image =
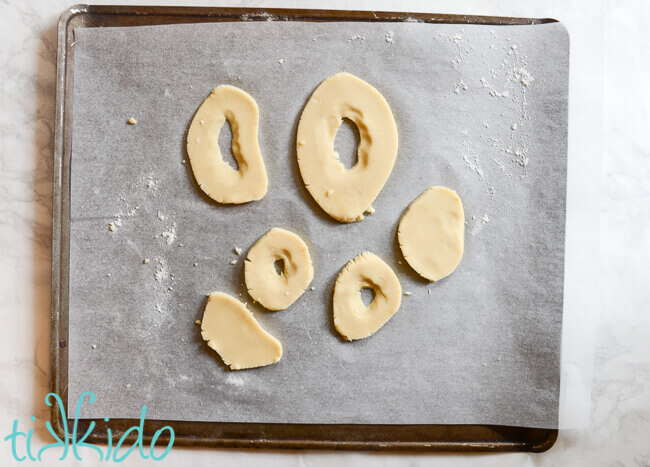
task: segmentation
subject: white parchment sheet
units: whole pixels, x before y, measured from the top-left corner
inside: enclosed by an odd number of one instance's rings
[[[85,391],[95,392],[98,401],[83,408],[82,417],[138,418],[142,404],[148,405],[147,418],[207,421],[310,423],[497,424],[552,428],[557,426],[563,283],[567,130],[568,36],[560,23],[531,26],[484,26],[407,23],[321,23],[266,21],[75,30],[72,170],[69,341],[69,404]],[[374,204],[376,212],[358,223],[342,224],[329,219],[311,199],[300,178],[294,149],[296,125],[308,97],[322,80],[339,71],[348,71],[376,87],[387,99],[397,122],[400,141],[395,169]],[[183,141],[193,114],[210,90],[223,83],[238,86],[254,96],[260,108],[259,140],[269,179],[269,192],[262,201],[239,206],[220,206],[201,194],[192,176]],[[405,263],[396,244],[396,225],[409,203],[432,184],[455,189],[463,201],[467,221],[464,256],[457,271],[434,285],[419,279]],[[341,267],[366,249],[380,256],[396,271],[406,295],[397,314],[372,338],[344,343],[332,328],[331,311],[332,286]],[[252,303],[243,284],[243,259],[250,245],[273,226],[297,232],[310,245],[315,273],[313,287],[287,310],[271,313]],[[247,302],[260,323],[284,344],[281,362],[261,369],[231,372],[201,339],[198,325],[207,293],[224,290]],[[343,127],[335,144],[342,154],[351,151],[354,133]],[[138,120],[137,126],[125,123],[130,116]]]

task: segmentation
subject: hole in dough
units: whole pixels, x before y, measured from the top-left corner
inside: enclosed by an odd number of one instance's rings
[[[301,296],[313,279],[313,267],[308,247],[299,236],[289,231],[278,228],[273,228],[261,237],[250,249],[245,262],[244,271],[246,287],[251,297],[269,310],[282,310],[287,308]],[[281,265],[281,274],[277,269]]]
[[[333,317],[335,328],[346,340],[353,340],[365,338],[371,335],[381,328],[397,311],[401,303],[402,292],[400,283],[394,272],[387,264],[371,252],[364,252],[349,262],[340,272],[335,284],[333,296]],[[362,291],[370,285],[376,295],[369,305],[364,304]]]
[[[360,142],[360,136],[359,131],[355,123],[351,120],[347,118],[343,118],[340,126],[336,134],[334,142],[334,150],[338,155],[338,159],[347,171],[356,165],[358,161],[358,149]]]
[[[201,336],[207,342],[209,347],[216,351],[227,365],[233,370],[238,370],[269,365],[278,361],[282,356],[282,345],[277,339],[264,330],[243,303],[228,294],[217,292],[209,294],[201,322]]]
[[[219,203],[230,204],[239,204],[262,199],[267,191],[268,180],[258,141],[259,111],[257,104],[251,96],[242,90],[233,86],[224,85],[215,88],[199,107],[195,114],[187,134],[187,151],[193,175],[200,188],[205,194]],[[228,145],[229,134],[232,144]]]
[[[240,170],[239,169],[239,164],[235,158],[233,152],[233,135],[232,128],[230,123],[227,119],[224,124],[221,128],[219,134],[218,141],[223,161],[225,162],[236,171]]]
[[[396,159],[398,144],[397,127],[389,105],[379,91],[364,81],[348,73],[338,73],[323,81],[311,95],[301,115],[297,130],[296,146],[299,169],[305,186],[318,205],[331,217],[341,222],[355,222],[364,218],[364,213],[368,211],[389,177]],[[342,133],[340,142],[347,143],[345,133],[349,128],[342,127],[342,118],[353,121],[358,133],[355,165],[345,156],[346,150],[339,157],[334,150],[338,146],[337,133]]]
[[[285,269],[285,264],[283,259],[277,259],[274,263],[274,267],[277,274],[280,276],[284,275]]]
[[[360,291],[361,299],[365,306],[368,307],[374,301],[376,294],[373,288],[369,286],[365,286],[367,287],[362,287]]]

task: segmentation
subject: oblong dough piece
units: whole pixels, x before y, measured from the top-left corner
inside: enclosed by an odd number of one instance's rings
[[[462,203],[456,192],[445,187],[437,186],[429,188],[410,204],[399,223],[398,230],[398,240],[403,256],[410,266],[421,276],[431,281],[437,281],[449,275],[456,269],[463,255],[464,247],[464,212]]]
[[[382,95],[368,83],[348,73],[338,73],[326,79],[315,90],[304,108],[297,130],[297,154],[299,167],[304,183],[314,199],[327,214],[342,222],[351,222],[363,219],[364,212],[368,211],[390,175],[396,158],[398,142],[397,129],[390,107]],[[361,139],[357,151],[358,160],[355,166],[348,170],[343,166],[334,150],[334,139],[344,117],[356,123]]]
[[[216,351],[227,365],[233,370],[237,370],[265,366],[279,361],[282,355],[282,345],[277,339],[264,330],[243,303],[227,294],[219,292],[209,294],[201,324],[201,334],[203,339],[207,341],[209,347]]]
[[[397,311],[401,303],[402,292],[400,282],[391,268],[377,256],[369,252],[364,252],[349,262],[340,272],[335,284],[333,299],[333,311],[334,325],[338,332],[348,340],[362,339],[371,335],[384,325]],[[366,307],[362,301],[360,292],[362,288],[372,288],[375,294],[373,301]]]
[[[260,238],[249,251],[245,263],[245,280],[248,291],[252,298],[269,310],[282,310],[288,307],[298,299],[304,292],[313,279],[313,267],[308,247],[299,236],[289,231],[279,228],[273,228]],[[284,263],[284,269],[281,275],[277,273],[274,264],[278,259]]]
[[[258,134],[259,112],[257,104],[251,96],[241,89],[227,85],[216,87],[199,107],[189,128],[187,139],[187,150],[194,176],[201,189],[211,198],[220,203],[229,204],[240,204],[261,199],[266,194],[268,181],[258,142]],[[232,129],[232,151],[240,170],[234,170],[223,158],[218,144],[219,134],[227,119]]]

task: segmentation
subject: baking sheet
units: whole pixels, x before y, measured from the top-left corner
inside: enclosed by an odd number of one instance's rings
[[[82,408],[81,417],[137,418],[144,403],[148,418],[207,421],[315,423],[492,424],[554,428],[557,423],[565,207],[568,38],[561,24],[507,27],[405,23],[310,23],[270,21],[77,30],[75,35],[73,133],[71,172],[69,400],[73,404],[82,391],[94,391],[98,401]],[[400,133],[400,148],[394,171],[375,203],[376,212],[357,224],[338,224],[322,213],[304,189],[295,160],[295,128],[304,103],[320,81],[338,71],[349,71],[377,87],[392,107]],[[268,194],[262,201],[243,206],[220,206],[201,195],[184,160],[184,135],[198,105],[219,83],[239,86],[255,97],[261,110],[260,143],[270,181]],[[456,190],[464,201],[467,223],[464,259],[454,274],[436,284],[423,283],[404,263],[394,240],[398,220],[408,204],[430,185],[444,185]],[[333,283],[341,267],[364,249],[377,253],[397,271],[406,295],[399,312],[373,338],[351,343],[342,342],[332,328],[330,307]],[[243,258],[234,254],[233,247],[249,248],[257,238],[276,225],[300,234],[310,245],[315,268],[314,291],[309,291],[288,310],[270,313],[252,304],[243,285]],[[202,341],[195,320],[200,319],[206,293],[216,290],[243,296],[262,325],[284,343],[284,359],[271,367],[231,373]],[[343,130],[336,146],[350,147],[354,138]],[[139,121],[134,127],[125,123],[131,115]]]

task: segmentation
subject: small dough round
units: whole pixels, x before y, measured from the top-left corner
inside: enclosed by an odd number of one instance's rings
[[[410,266],[421,276],[431,281],[437,281],[449,275],[456,269],[463,255],[464,247],[464,212],[462,203],[458,195],[454,191],[442,186],[437,186],[429,188],[410,204],[399,224],[398,231],[398,240],[403,256]]]
[[[299,236],[289,231],[279,228],[273,228],[260,238],[249,251],[245,263],[245,278],[246,286],[251,297],[269,310],[282,310],[287,308],[301,296],[313,279],[313,267],[308,247]],[[275,261],[282,261],[284,266],[282,273],[278,274],[275,268]]]
[[[269,365],[278,361],[282,356],[282,345],[277,339],[264,330],[243,303],[227,294],[219,292],[209,294],[201,323],[201,330],[202,338],[208,342],[208,346],[217,352],[226,364],[233,370],[252,368]]]
[[[227,204],[239,204],[262,199],[266,193],[268,181],[258,142],[258,134],[259,112],[257,104],[251,96],[241,89],[227,85],[216,87],[198,109],[189,129],[187,139],[187,150],[194,176],[201,189],[211,198],[220,203]],[[223,158],[218,144],[219,134],[227,119],[232,129],[232,153],[239,166],[239,170],[234,170]]]
[[[348,73],[338,73],[324,80],[312,94],[302,113],[297,130],[297,154],[299,167],[304,183],[314,199],[327,214],[340,222],[354,222],[362,219],[385,184],[391,172],[396,158],[398,143],[397,128],[390,107],[382,95],[368,83]],[[334,149],[334,140],[343,118],[347,118],[356,124],[361,139],[357,150],[358,162],[349,170],[341,163]]]
[[[377,256],[369,252],[364,252],[348,263],[339,274],[334,287],[333,304],[333,315],[335,327],[340,334],[348,340],[362,339],[371,335],[379,329],[396,313],[401,303],[402,292],[400,282],[391,268]],[[371,288],[375,294],[373,301],[366,307],[361,298],[360,292],[362,288]]]

